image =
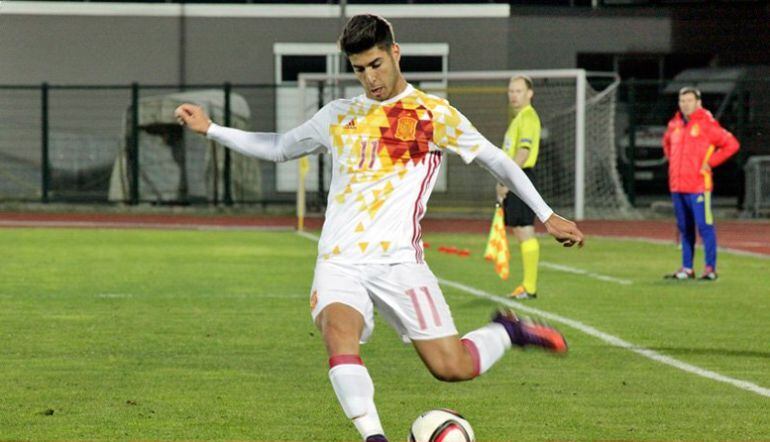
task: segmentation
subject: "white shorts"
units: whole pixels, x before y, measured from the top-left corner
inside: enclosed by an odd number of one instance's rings
[[[360,342],[366,342],[374,329],[374,306],[379,313],[406,341],[434,339],[458,334],[449,308],[440,289],[436,278],[426,264],[409,263],[389,264],[347,264],[324,261],[319,261],[316,266],[313,284],[311,291],[311,314],[315,322],[319,313],[328,305],[334,303],[346,304],[360,312],[364,319],[364,328]]]

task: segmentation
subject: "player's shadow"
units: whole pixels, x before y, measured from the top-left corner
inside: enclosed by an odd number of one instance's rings
[[[673,355],[706,355],[729,356],[770,359],[770,352],[758,351],[741,350],[718,348],[698,348],[660,347],[651,347],[650,349],[666,354]]]

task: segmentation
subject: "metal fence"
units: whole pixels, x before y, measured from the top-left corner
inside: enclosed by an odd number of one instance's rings
[[[240,203],[291,204],[295,194],[275,190],[275,164],[246,158],[182,129],[173,119],[173,109],[183,102],[193,102],[203,105],[216,123],[256,131],[276,131],[276,85],[189,85],[184,88],[160,85],[66,86],[42,84],[33,86],[0,86],[0,201],[51,202],[190,204],[198,203],[225,204]]]
[[[770,155],[752,156],[747,162],[744,168],[746,176],[746,184],[743,215],[746,217],[755,217],[770,216]]]
[[[289,205],[295,202],[295,193],[279,187],[276,165],[241,156],[182,129],[173,119],[173,108],[184,100],[202,103],[218,123],[256,131],[282,131],[283,114],[297,115],[296,109],[285,109],[288,86],[216,84],[188,85],[184,88],[165,85],[68,86],[42,84],[25,86],[0,86],[0,201],[184,204],[234,204]],[[664,81],[623,81],[618,94],[615,121],[617,164],[630,202],[640,195],[667,196],[667,166],[660,143],[667,122],[677,109],[677,92],[682,85],[697,85],[703,93],[703,103],[727,129],[734,133],[741,143],[740,153],[715,170],[715,195],[734,198],[738,207],[743,208],[748,189],[745,168],[751,157],[770,154],[770,77],[733,70],[731,74],[708,78],[689,78]],[[308,205],[319,207],[323,205],[324,185],[308,195]],[[309,179],[323,181],[323,175]]]

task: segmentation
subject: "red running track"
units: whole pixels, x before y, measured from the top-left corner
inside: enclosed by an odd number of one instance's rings
[[[203,229],[232,228],[239,229],[290,228],[296,225],[296,218],[288,216],[154,214],[70,213],[46,213],[0,212],[0,227],[132,228]],[[580,222],[579,226],[584,233],[589,236],[623,237],[675,242],[677,235],[674,220],[591,220]],[[717,222],[718,243],[721,247],[770,256],[770,220],[755,221],[723,220]],[[424,232],[488,233],[490,222],[486,220],[444,219],[426,219],[422,223]],[[305,223],[308,229],[320,229],[322,218],[308,218]],[[538,231],[544,231],[542,225],[537,225]]]

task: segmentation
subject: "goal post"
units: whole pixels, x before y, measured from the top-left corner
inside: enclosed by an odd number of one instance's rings
[[[579,69],[558,69],[554,70],[490,71],[459,71],[443,73],[404,73],[406,80],[427,93],[446,98],[478,128],[493,144],[500,146],[512,114],[507,99],[507,83],[513,76],[526,75],[534,82],[533,106],[540,116],[542,125],[541,144],[538,162],[536,187],[555,210],[578,220],[589,218],[633,218],[633,210],[624,193],[616,167],[615,134],[615,102],[620,81],[616,74],[591,72]],[[450,171],[443,184],[440,177],[432,200],[448,210],[478,212],[479,206],[493,200],[494,179],[481,169],[470,171],[462,170],[451,155],[444,160]],[[336,98],[349,98],[363,93],[354,74],[299,74],[298,82],[300,92],[297,112],[298,124],[308,119],[323,105]],[[325,174],[307,174],[322,178]],[[331,172],[330,167],[327,174],[327,186]]]

